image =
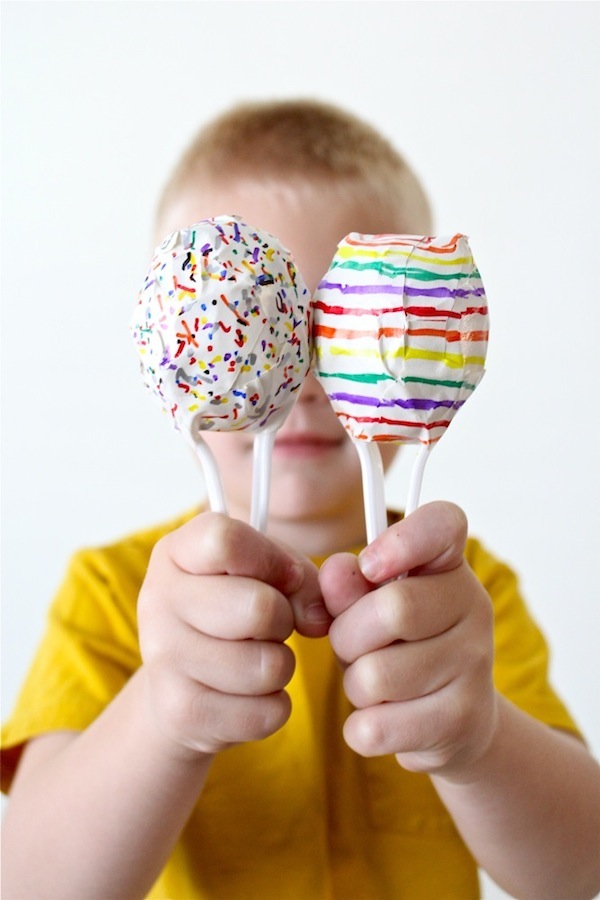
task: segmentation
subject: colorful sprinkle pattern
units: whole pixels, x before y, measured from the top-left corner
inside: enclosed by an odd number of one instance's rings
[[[333,260],[312,301],[313,368],[343,425],[355,439],[430,444],[436,443],[483,376],[489,325],[485,292],[466,237],[460,234],[445,238],[381,235],[372,236],[352,233],[340,243]]]
[[[130,325],[140,359],[143,379],[171,415],[176,428],[193,436],[207,429],[256,431],[264,427],[277,427],[287,416],[307,373],[310,361],[309,336],[310,295],[290,256],[278,240],[266,232],[248,226],[237,216],[217,216],[171,234],[155,252]]]

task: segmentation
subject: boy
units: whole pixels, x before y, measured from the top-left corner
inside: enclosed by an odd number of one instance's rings
[[[275,444],[268,536],[249,528],[252,438],[244,433],[206,434],[219,461],[232,518],[202,512],[75,558],[52,611],[50,626],[4,740],[7,781],[18,762],[4,833],[6,897],[150,897],[291,898],[477,898],[477,863],[514,894],[541,897],[591,897],[600,886],[596,843],[600,803],[598,768],[581,743],[569,715],[546,682],[546,645],[522,605],[512,573],[467,536],[464,513],[449,503],[428,504],[403,521],[391,515],[389,529],[357,557],[365,542],[358,455],[311,375]],[[289,247],[311,291],[327,269],[338,240],[350,231],[430,233],[428,203],[414,175],[382,138],[356,119],[326,105],[306,102],[242,106],[207,126],[174,171],[158,208],[157,237],[208,216],[232,212],[278,236]],[[394,449],[383,446],[389,464]]]

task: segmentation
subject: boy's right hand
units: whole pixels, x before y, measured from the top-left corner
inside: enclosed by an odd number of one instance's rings
[[[317,570],[309,560],[300,557],[241,522],[219,514],[204,513],[162,539],[155,545],[139,598],[138,611],[139,638],[150,713],[160,732],[171,740],[178,755],[211,754],[237,743],[264,738],[278,730],[289,717],[291,706],[285,687],[293,675],[295,662],[292,650],[283,643],[295,628],[306,636],[326,635],[330,621],[319,588]]]

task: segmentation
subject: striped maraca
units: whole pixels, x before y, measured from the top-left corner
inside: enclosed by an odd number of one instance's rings
[[[450,238],[350,234],[339,244],[331,266],[313,298],[313,368],[342,423],[355,440],[362,462],[369,541],[385,527],[385,505],[381,461],[376,441],[420,443],[423,448],[416,461],[406,513],[416,507],[427,451],[436,443],[483,376],[488,336],[488,312],[484,289],[465,236],[458,234]]]

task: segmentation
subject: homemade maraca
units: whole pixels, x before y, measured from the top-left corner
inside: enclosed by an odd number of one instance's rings
[[[430,448],[437,442],[483,376],[489,325],[485,292],[466,237],[458,233],[450,238],[395,235],[365,235],[352,233],[339,244],[330,269],[323,278],[312,301],[313,368],[343,425],[355,440],[361,461],[369,542],[386,527],[383,469],[377,442],[388,441],[422,444],[412,473],[406,515],[417,506],[423,472]]]
[[[268,505],[271,454],[275,433],[290,411],[309,368],[309,293],[287,250],[269,233],[246,224],[238,217],[227,215],[202,221],[169,235],[155,252],[135,309],[130,329],[140,358],[142,378],[202,460],[211,509],[227,511],[217,465],[202,436],[204,431],[247,430],[255,433],[253,485],[251,522],[264,531]]]

